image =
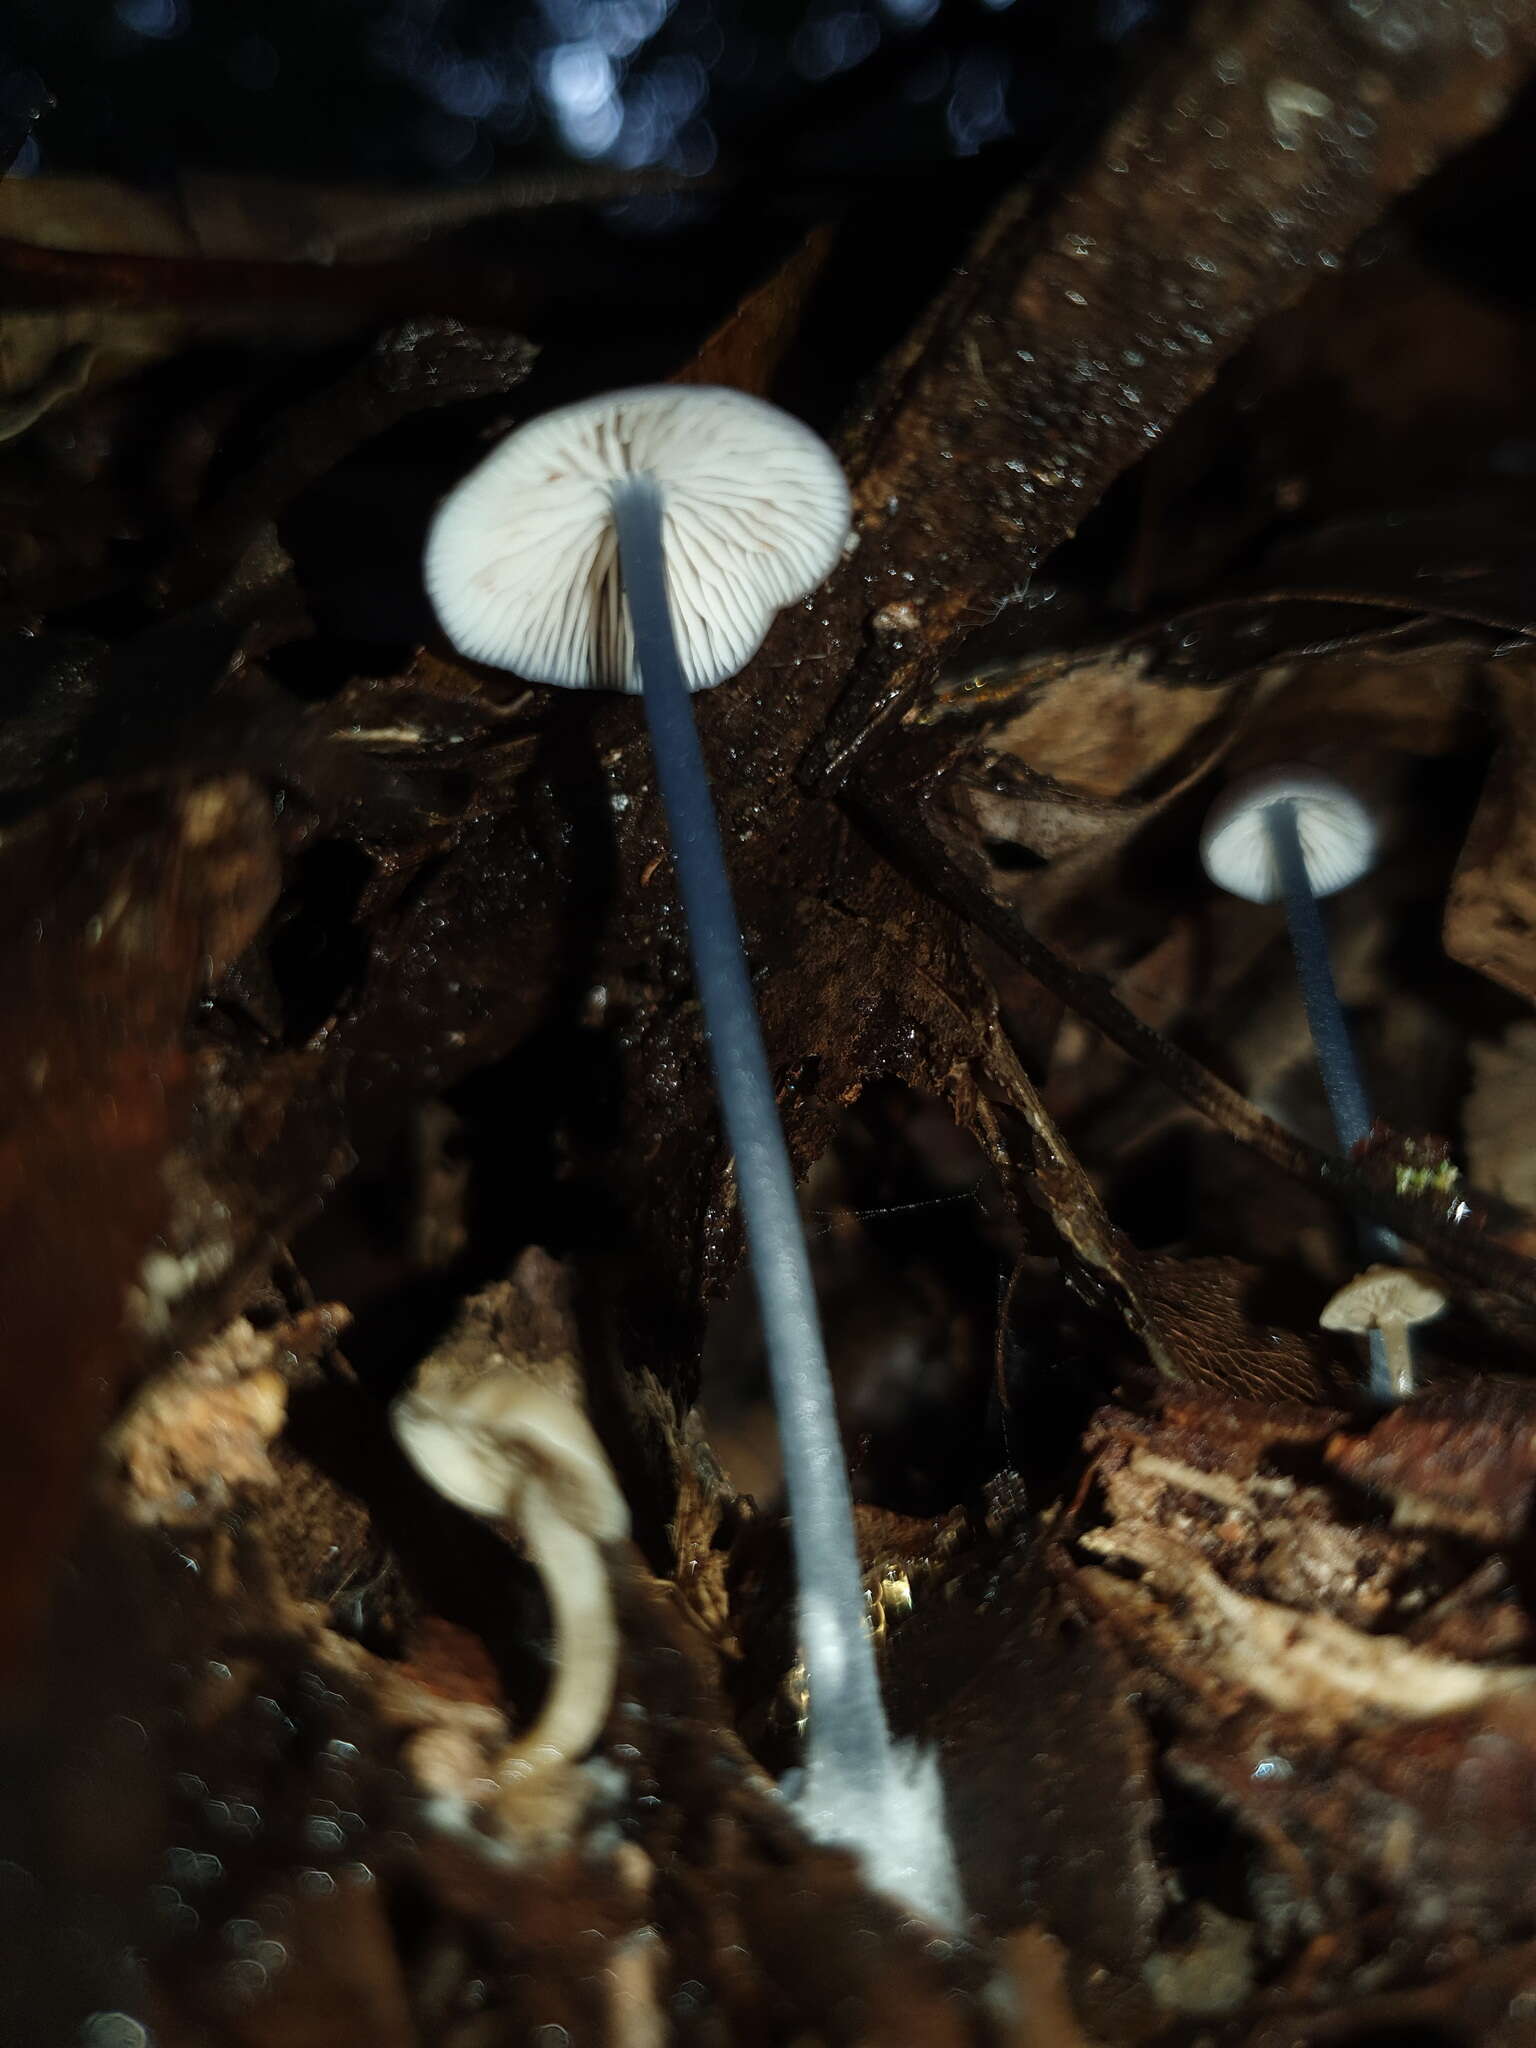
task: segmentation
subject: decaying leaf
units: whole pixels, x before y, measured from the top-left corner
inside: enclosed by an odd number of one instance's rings
[[[1498,1043],[1476,1045],[1472,1051],[1475,1080],[1465,1109],[1465,1136],[1469,1174],[1474,1184],[1488,1189],[1526,1212],[1536,1211],[1536,1023],[1523,1021],[1510,1026]]]
[[[709,336],[694,359],[679,374],[679,381],[724,385],[759,395],[766,395],[792,341],[807,302],[835,250],[833,229],[818,226],[774,276],[748,295],[716,332]]]
[[[1448,955],[1529,999],[1536,999],[1536,850],[1526,797],[1536,765],[1536,725],[1530,669],[1516,660],[1506,670],[1502,665],[1493,682],[1500,710],[1501,744],[1456,872],[1445,914],[1444,941]]]
[[[143,1392],[109,1432],[105,1448],[122,1489],[124,1513],[131,1519],[169,1523],[203,1517],[229,1502],[232,1490],[278,1483],[267,1449],[284,1424],[287,1390],[277,1363],[281,1340],[271,1332],[257,1332],[243,1316]]]
[[[675,182],[607,171],[416,194],[196,179],[154,196],[98,181],[0,186],[0,805],[6,1109],[0,1120],[0,1399],[7,1449],[0,1602],[0,2032],[41,2048],[117,2012],[180,2048],[286,2043],[736,2045],[1349,2041],[1376,2029],[1514,2042],[1536,1906],[1536,1627],[1530,1603],[1536,1281],[1526,1175],[1526,898],[1532,315],[1520,237],[1488,242],[1529,187],[1533,8],[1196,0],[1130,53],[1049,178],[1015,186],[1006,144],[927,194],[735,166],[687,188],[676,241],[592,210]],[[825,1305],[876,1649],[894,1727],[937,1759],[971,1921],[941,1934],[872,1893],[854,1857],[807,1841],[784,1794],[809,1711],[772,1419],[741,1269],[741,1224],[641,708],[464,664],[437,634],[417,566],[433,500],[516,417],[604,383],[707,376],[839,418],[858,520],[842,565],[697,712]],[[1380,1123],[1354,1158],[1336,1156],[1278,910],[1217,899],[1198,867],[1200,820],[1229,771],[1324,756],[1372,805],[1382,860],[1325,913]],[[534,1526],[425,1484],[388,1422],[402,1391],[449,1403],[510,1379],[587,1418],[618,1517],[600,1537],[607,1651],[566,1754],[531,1753],[561,1670],[560,1596]],[[1384,1414],[1317,1312],[1359,1266],[1362,1220],[1395,1231],[1447,1296],[1412,1403]],[[830,88],[857,98],[951,33],[946,16]]]
[[[1239,1822],[1275,1889],[1249,1892],[1264,1940],[1295,1946],[1316,1923],[1317,1905],[1389,1883],[1400,1925],[1439,1915],[1451,1925],[1514,1928],[1526,1907],[1526,1879],[1506,1846],[1524,1829],[1512,1816],[1482,1859],[1462,1836],[1440,1832],[1458,1798],[1478,1806],[1527,1768],[1536,1682],[1531,1665],[1508,1661],[1496,1631],[1484,1656],[1443,1654],[1406,1639],[1432,1588],[1444,1598],[1468,1573],[1460,1552],[1418,1533],[1386,1534],[1330,1487],[1328,1468],[1369,1471],[1375,1431],[1322,1460],[1327,1429],[1296,1414],[1280,1433],[1260,1412],[1215,1414],[1182,1400],[1152,1425],[1107,1420],[1103,1508],[1084,1512],[1074,1531],[1082,1596],[1109,1622],[1159,1709],[1179,1727],[1171,1749],[1177,1772]],[[1484,1475],[1464,1460],[1440,1466],[1447,1494],[1459,1490],[1470,1528]],[[1512,1597],[1507,1582],[1467,1588],[1488,1623]],[[1360,1936],[1355,1921],[1323,1969],[1348,1970]]]
[[[0,849],[8,949],[17,977],[5,1009],[3,1065],[13,1089],[0,1143],[0,1206],[7,1252],[6,1348],[15,1406],[7,1431],[0,1653],[12,1670],[44,1594],[48,1561],[75,1521],[81,1477],[115,1389],[133,1368],[138,1339],[160,1340],[198,1273],[164,1246],[174,1196],[166,1172],[194,1096],[185,1038],[188,1014],[215,974],[244,948],[270,910],[279,886],[269,806],[248,780],[231,777],[89,793],[10,834]]]

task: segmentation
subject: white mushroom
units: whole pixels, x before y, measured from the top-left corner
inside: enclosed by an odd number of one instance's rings
[[[1373,1122],[1368,1092],[1334,978],[1326,931],[1317,901],[1356,882],[1374,863],[1377,836],[1369,810],[1347,786],[1311,768],[1279,765],[1239,780],[1211,807],[1201,839],[1201,856],[1209,878],[1231,893],[1261,904],[1283,899],[1297,973],[1318,1066],[1340,1150],[1348,1154],[1369,1136]],[[1371,1337],[1372,1391],[1384,1399],[1405,1391],[1389,1361],[1384,1335]],[[1362,1256],[1391,1259],[1399,1255],[1398,1239],[1373,1224],[1358,1226]]]
[[[620,392],[560,408],[527,423],[508,437],[446,498],[433,521],[425,556],[426,585],[447,635],[462,653],[534,681],[572,687],[641,689],[614,521],[614,491],[639,478],[660,491],[667,595],[680,663],[690,689],[707,689],[740,670],[758,649],[776,612],[820,584],[839,558],[849,527],[849,494],[837,461],[818,436],[774,407],[737,391],[708,387],[659,386]]]
[[[1322,1328],[1359,1334],[1379,1333],[1385,1352],[1392,1397],[1402,1399],[1413,1391],[1415,1377],[1409,1330],[1438,1316],[1447,1305],[1448,1296],[1431,1273],[1377,1263],[1351,1280],[1329,1300],[1318,1319]]]
[[[1219,886],[1255,902],[1268,902],[1283,895],[1294,958],[1317,1058],[1341,1150],[1347,1152],[1367,1137],[1373,1124],[1367,1093],[1334,979],[1326,934],[1316,900],[1348,885],[1370,868],[1376,839],[1368,811],[1345,786],[1309,770],[1282,767],[1238,782],[1213,807],[1202,834],[1201,853],[1207,872]],[[1391,1254],[1397,1247],[1382,1240],[1365,1249]]]
[[[522,1748],[575,1760],[591,1748],[607,1716],[614,1683],[619,1638],[602,1546],[622,1540],[630,1527],[627,1507],[605,1455],[584,1414],[573,1402],[514,1368],[501,1366],[456,1389],[408,1392],[395,1401],[390,1415],[397,1438],[422,1475],[445,1497],[476,1515],[513,1525],[540,1574],[554,1625],[553,1677],[539,1716]]]
[[[849,527],[849,494],[834,457],[805,427],[755,398],[707,387],[660,387],[610,395],[552,413],[517,430],[442,504],[428,540],[425,577],[444,630],[463,653],[565,687],[642,689],[754,1273],[782,1442],[810,1701],[804,1817],[825,1838],[858,1847],[875,1879],[938,1917],[952,1917],[958,1898],[936,1771],[893,1751],[868,1632],[847,1473],[796,1196],[689,693],[716,684],[752,657],[778,609],[811,590],[839,561]]]
[[[1350,788],[1317,770],[1282,764],[1234,781],[1208,813],[1201,839],[1201,857],[1209,877],[1227,892],[1257,903],[1275,902],[1284,892],[1283,871],[1273,832],[1276,810],[1287,809],[1294,818],[1310,894],[1320,899],[1345,888],[1369,871],[1375,859],[1376,831],[1370,812]]]

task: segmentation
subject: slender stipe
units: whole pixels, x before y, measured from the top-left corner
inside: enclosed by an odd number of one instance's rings
[[[676,645],[666,590],[661,493],[648,478],[636,478],[614,487],[613,506],[645,705],[727,1135],[736,1159],[736,1175],[778,1417],[799,1591],[799,1627],[809,1686],[808,1797],[814,1804],[819,1779],[879,1803],[890,1762],[891,1743],[865,1613],[863,1581],[853,1537],[852,1502],[791,1164],[783,1136],[692,705]]]
[[[616,392],[555,409],[512,432],[441,504],[428,537],[424,573],[438,616],[460,652],[559,687],[639,689],[645,702],[727,1136],[731,1147],[777,1410],[798,1582],[799,1630],[810,1693],[805,1771],[783,1788],[808,1834],[855,1851],[870,1883],[941,1922],[958,1923],[963,1909],[936,1756],[918,1744],[891,1741],[869,1632],[850,1493],[796,1196],[689,697],[744,668],[780,610],[811,593],[835,568],[849,536],[851,500],[836,456],[810,429],[761,400],[726,388],[666,385]]]
[[[1293,953],[1313,1044],[1341,1151],[1348,1152],[1369,1135],[1373,1119],[1355,1047],[1339,997],[1320,908],[1309,882],[1294,803],[1282,800],[1265,807],[1264,820],[1279,873]]]
[[[1369,1135],[1374,1120],[1354,1042],[1337,990],[1322,913],[1308,876],[1294,801],[1282,800],[1265,806],[1264,821],[1278,872],[1295,964],[1316,1057],[1340,1150],[1347,1154]],[[1402,1398],[1401,1372],[1394,1373],[1381,1331],[1369,1334],[1370,1392],[1380,1400]],[[1393,1263],[1402,1256],[1399,1239],[1374,1224],[1360,1223],[1357,1234],[1365,1260]],[[1400,1342],[1406,1347],[1410,1340],[1405,1331]]]

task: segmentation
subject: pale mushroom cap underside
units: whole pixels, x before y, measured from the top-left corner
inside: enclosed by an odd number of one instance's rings
[[[1347,1283],[1327,1302],[1318,1319],[1322,1328],[1357,1333],[1396,1324],[1409,1327],[1434,1319],[1448,1304],[1447,1294],[1432,1274],[1415,1269],[1375,1264]]]
[[[392,1405],[391,1420],[398,1441],[424,1477],[454,1504],[492,1519],[518,1521],[524,1489],[534,1482],[557,1513],[601,1543],[622,1540],[629,1528],[628,1508],[603,1450],[585,1415],[576,1404],[512,1368],[496,1368],[451,1392],[407,1392]]]
[[[1207,874],[1222,889],[1253,902],[1273,902],[1281,895],[1281,880],[1264,813],[1273,806],[1288,802],[1294,806],[1302,855],[1312,893],[1322,898],[1346,887],[1368,872],[1375,859],[1376,833],[1371,814],[1353,790],[1312,768],[1270,768],[1234,782],[1213,805],[1202,832],[1201,855]]]
[[[554,410],[516,429],[444,499],[431,525],[425,556],[425,581],[443,630],[460,653],[530,680],[568,687],[639,689],[630,620],[622,589],[612,505],[615,486],[648,477],[661,491],[668,592],[680,658],[690,689],[705,689],[738,672],[754,656],[778,610],[814,590],[839,560],[851,522],[847,485],[834,455],[808,427],[761,400],[720,387],[657,386],[612,394]]]

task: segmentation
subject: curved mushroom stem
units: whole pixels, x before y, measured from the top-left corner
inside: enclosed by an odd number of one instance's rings
[[[785,1145],[690,697],[676,647],[666,589],[661,493],[651,480],[636,477],[615,488],[613,501],[622,570],[661,792],[665,805],[726,1130],[736,1158],[737,1185],[760,1308],[780,1434],[798,1585],[798,1621],[809,1691],[806,1805],[815,1811],[863,1814],[872,1826],[891,1790],[892,1748],[865,1616],[866,1603],[853,1529],[851,1496],[790,1161]]]
[[[551,1751],[574,1763],[590,1750],[608,1717],[614,1689],[619,1639],[607,1569],[599,1543],[564,1519],[540,1481],[528,1480],[516,1522],[528,1555],[540,1573],[552,1621],[552,1677],[537,1720],[517,1746],[518,1752]]]
[[[1373,1118],[1361,1068],[1334,978],[1325,927],[1308,875],[1293,802],[1281,801],[1267,806],[1263,815],[1280,880],[1290,939],[1309,1028],[1339,1147],[1346,1155],[1370,1134]],[[1411,1340],[1404,1329],[1391,1342],[1380,1329],[1370,1332],[1370,1394],[1384,1401],[1402,1400],[1414,1390]],[[1397,1237],[1375,1225],[1361,1224],[1358,1233],[1362,1254],[1368,1261],[1395,1261],[1402,1253]]]

